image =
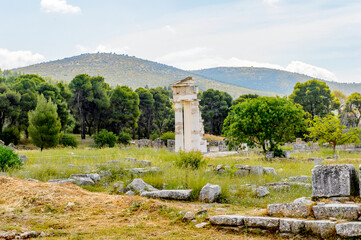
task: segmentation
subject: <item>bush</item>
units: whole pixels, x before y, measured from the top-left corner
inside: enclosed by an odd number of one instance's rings
[[[168,139],[174,140],[175,138],[175,133],[173,132],[165,132],[167,133],[163,133],[160,138],[161,138],[164,143],[166,144]]]
[[[179,154],[179,155],[175,163],[179,167],[195,169],[197,169],[206,164],[205,163],[205,162],[202,155],[199,151],[192,151],[187,153],[187,152],[180,151]]]
[[[154,133],[150,135],[150,140],[152,140],[152,141],[158,138],[160,136],[156,133]]]
[[[1,134],[0,133],[0,138],[6,145],[10,145],[8,144],[12,143],[16,145],[17,145],[20,140],[20,133],[17,127],[13,126],[11,127],[5,128]]]
[[[22,165],[22,160],[20,160],[17,154],[15,154],[13,150],[7,147],[3,146],[0,145],[0,169],[1,171],[5,171],[11,169],[19,169]]]
[[[132,137],[130,136],[131,135],[125,132],[120,132],[118,138],[118,143],[125,145],[131,144],[130,143],[130,142],[132,139]]]
[[[111,147],[111,148],[115,146],[115,144],[117,141],[117,136],[112,132],[108,132],[107,130],[103,129],[97,134],[95,134],[93,138],[96,145],[101,148],[102,147],[107,146]]]
[[[65,134],[61,137],[60,142],[60,144],[66,147],[69,146],[75,148],[77,147],[79,143],[76,138],[76,137],[72,135]]]

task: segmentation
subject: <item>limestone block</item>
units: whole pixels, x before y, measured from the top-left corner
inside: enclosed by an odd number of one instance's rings
[[[342,223],[336,224],[336,232],[339,236],[347,238],[352,237],[361,237],[361,222],[349,222],[347,223]]]
[[[71,183],[75,184],[77,182],[73,179],[52,179],[47,182],[52,183],[57,183],[62,184],[67,183]]]
[[[251,166],[250,170],[250,174],[257,175],[263,175],[263,167],[261,166]]]
[[[288,232],[296,234],[301,232],[304,230],[305,226],[305,222],[304,220],[290,219],[280,219],[280,224],[279,228],[280,232]]]
[[[138,179],[134,179],[127,187],[132,190],[135,191],[141,192],[144,191],[155,191],[159,190],[150,185],[144,182],[141,178],[136,178]]]
[[[99,174],[93,173],[95,174],[72,174],[69,178],[77,180],[79,178],[90,178],[92,181],[97,182],[95,181],[100,181],[101,179]]]
[[[19,158],[22,162],[24,164],[28,161],[28,157],[25,155],[19,155]]]
[[[273,175],[277,175],[275,169],[271,167],[263,167],[264,173],[266,174]]]
[[[91,186],[95,185],[95,182],[91,179],[93,178],[88,177],[76,176],[71,176],[70,178],[75,180],[75,183],[80,186]]]
[[[307,183],[312,181],[312,177],[304,175],[300,175],[302,176],[297,176],[289,177],[288,180],[290,182],[302,182]]]
[[[247,176],[248,176],[250,171],[245,169],[241,169],[237,171],[233,174],[236,176],[242,177]]]
[[[331,221],[321,220],[312,220],[310,221],[305,221],[305,227],[306,231],[309,231],[313,233],[314,234],[319,235],[324,238],[325,237],[327,237],[333,235],[335,231],[335,227],[336,223]]]
[[[190,199],[192,190],[159,190],[155,191],[149,192],[146,191],[142,192],[141,195],[142,197],[159,198],[163,199],[180,200],[188,200]]]
[[[312,212],[312,206],[314,202],[305,198],[299,198],[301,199],[297,199],[292,203],[271,204],[270,203],[267,207],[268,214],[272,216],[294,217],[305,218],[311,216]]]
[[[257,197],[264,197],[270,194],[270,192],[267,187],[261,186],[259,187],[257,187],[256,190]]]
[[[269,159],[274,158],[274,152],[272,151],[267,151],[265,155],[266,158]]]
[[[194,219],[195,218],[195,214],[193,212],[189,211],[183,216],[182,220],[185,221],[190,221]]]
[[[212,203],[217,201],[218,198],[221,193],[221,187],[218,185],[214,185],[207,183],[201,190],[200,192],[199,199],[202,202]]]
[[[315,218],[318,219],[328,219],[331,217],[339,219],[351,220],[358,220],[358,216],[359,206],[354,204],[326,204],[322,205],[317,205],[313,206],[313,210]]]
[[[276,229],[279,227],[279,223],[280,219],[279,218],[269,217],[244,217],[244,224],[248,227],[257,227],[269,229]]]
[[[137,161],[138,164],[144,166],[151,166],[152,162],[150,161],[144,160],[141,160]]]
[[[283,151],[284,157],[286,158],[290,158],[291,156],[291,151]]]
[[[210,222],[215,225],[223,225],[234,226],[238,226],[243,225],[244,221],[243,223],[244,218],[243,216],[235,215],[217,215],[219,216],[214,216],[210,218]]]
[[[312,196],[317,198],[318,197],[345,197],[354,196],[359,194],[359,190],[357,174],[355,169],[353,165],[349,164],[345,164],[343,165],[321,165],[315,166],[312,170]]]

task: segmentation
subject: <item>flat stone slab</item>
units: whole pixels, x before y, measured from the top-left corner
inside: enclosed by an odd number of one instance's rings
[[[324,204],[322,205],[317,205],[313,206],[313,210],[315,218],[318,219],[328,219],[331,217],[339,219],[352,220],[350,221],[357,220],[358,220],[358,213],[361,209],[358,205],[352,204]]]
[[[361,237],[361,222],[349,222],[347,223],[340,223],[336,225],[336,233],[342,237]]]
[[[312,197],[316,198],[323,197],[329,198],[332,197],[342,197],[357,196],[359,193],[358,188],[359,190],[357,175],[356,170],[353,165],[349,164],[345,164],[341,165],[321,165],[315,166],[312,170]]]
[[[305,227],[305,222],[304,220],[290,219],[280,219],[280,224],[279,228],[280,232],[285,232],[297,234],[304,231]]]
[[[306,231],[312,232],[312,233],[320,236],[324,238],[324,237],[328,237],[334,235],[336,222],[329,221],[325,220],[312,220],[308,221],[305,221],[305,227]]]
[[[175,200],[188,200],[190,199],[192,190],[159,190],[157,191],[148,192],[146,191],[141,193],[141,196],[144,197],[157,198]]]
[[[217,216],[213,216],[210,218],[210,222],[215,225],[220,225],[235,226],[239,226],[244,224],[244,216],[234,215],[219,215]]]
[[[306,218],[312,215],[312,206],[314,202],[305,198],[299,198],[301,199],[297,199],[292,203],[271,204],[270,203],[267,207],[268,214],[272,216],[295,217],[293,218]]]
[[[269,229],[275,229],[279,227],[279,218],[271,217],[244,217],[244,224],[248,227],[257,227]]]
[[[71,183],[75,184],[77,182],[73,179],[52,179],[47,182],[52,183],[57,183],[62,184],[67,183]]]
[[[304,175],[300,175],[302,176],[293,176],[288,178],[288,181],[291,182],[297,182],[310,183],[312,181],[312,177]]]

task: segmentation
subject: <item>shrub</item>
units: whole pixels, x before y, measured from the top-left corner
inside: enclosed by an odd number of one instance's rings
[[[102,147],[107,146],[111,147],[111,148],[115,146],[115,144],[117,141],[117,136],[112,132],[108,132],[107,130],[103,129],[97,134],[95,134],[93,138],[96,145],[101,148]]]
[[[22,160],[20,160],[17,154],[15,154],[13,150],[7,147],[3,146],[0,145],[0,169],[1,171],[5,171],[13,168],[14,169],[18,169],[20,168],[22,164]]]
[[[174,140],[175,138],[175,133],[173,132],[165,132],[167,133],[163,133],[160,138],[161,138],[164,143],[167,143],[167,140],[170,139]]]
[[[125,145],[128,145],[132,139],[129,133],[124,132],[120,132],[118,138],[118,143]]]
[[[72,135],[65,134],[61,137],[60,141],[60,145],[61,144],[66,147],[69,146],[75,148],[77,147],[79,143],[76,138],[76,137]]]
[[[0,135],[0,139],[3,140],[6,145],[10,145],[8,144],[12,143],[16,145],[17,145],[20,140],[20,133],[17,127],[13,126],[11,127],[5,128],[1,134]]]
[[[179,167],[195,169],[197,169],[206,164],[205,163],[205,162],[202,155],[199,151],[195,151],[187,152],[180,151],[179,154],[179,155],[175,163]]]
[[[160,136],[156,133],[154,133],[150,135],[150,140],[152,140],[152,141],[158,138]]]

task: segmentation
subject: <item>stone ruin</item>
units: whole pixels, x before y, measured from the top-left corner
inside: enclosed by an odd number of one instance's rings
[[[175,106],[175,151],[177,152],[180,150],[188,152],[193,151],[207,152],[207,142],[203,135],[204,135],[203,121],[199,109],[198,88],[195,84],[195,81],[190,77],[172,84],[170,85],[173,89],[173,99]]]

